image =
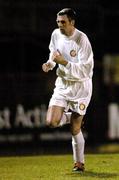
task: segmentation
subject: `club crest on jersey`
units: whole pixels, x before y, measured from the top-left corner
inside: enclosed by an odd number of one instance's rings
[[[70,53],[71,56],[74,57],[76,56],[76,51],[75,50],[71,50]]]
[[[81,110],[84,110],[85,108],[85,104],[81,103],[79,106],[80,111]]]

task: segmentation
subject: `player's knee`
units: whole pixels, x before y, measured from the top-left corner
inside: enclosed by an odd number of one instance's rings
[[[83,116],[80,116],[76,113],[74,113],[73,116],[73,118],[71,122],[71,131],[72,135],[76,135],[80,132],[81,128],[81,124]]]
[[[75,126],[71,127],[71,132],[73,136],[74,134],[74,136],[78,134],[80,131],[81,130],[80,126],[78,127],[79,126]]]
[[[47,120],[46,122],[47,126],[54,128],[58,126],[58,122],[56,121],[52,121],[54,120],[49,121]]]
[[[71,124],[71,131],[72,135],[76,135],[80,132],[81,128],[80,125],[74,125],[73,123],[73,127]]]
[[[72,131],[72,135],[74,135],[74,136],[78,134],[80,131],[80,129],[73,129]]]

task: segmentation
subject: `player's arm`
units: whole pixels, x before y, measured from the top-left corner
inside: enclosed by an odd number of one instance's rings
[[[44,72],[48,72],[49,70],[53,70],[54,66],[55,68],[56,63],[53,61],[52,56],[55,50],[54,36],[53,34],[55,33],[52,33],[50,42],[49,47],[50,52],[49,56],[49,60],[45,63],[42,65],[42,69]]]
[[[70,61],[65,67],[66,67],[65,73],[68,78],[72,79],[76,79],[81,81],[87,78],[91,78],[93,73],[94,60],[93,59],[93,53],[91,45],[87,37],[85,36],[86,37],[82,37],[80,44],[80,48],[81,47],[78,54],[78,62],[76,63]]]

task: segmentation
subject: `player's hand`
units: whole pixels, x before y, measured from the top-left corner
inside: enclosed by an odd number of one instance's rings
[[[57,51],[53,53],[52,58],[52,60],[58,64],[60,64],[66,66],[68,62],[66,61],[58,49]]]
[[[47,71],[51,70],[52,66],[51,66],[50,62],[46,62],[48,63],[44,63],[42,66],[42,70],[45,72],[49,72]]]

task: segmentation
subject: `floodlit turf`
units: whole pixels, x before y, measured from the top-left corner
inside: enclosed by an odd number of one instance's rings
[[[83,180],[100,180],[98,179],[104,180],[108,180],[106,179],[113,180],[119,180],[119,154],[90,154],[86,154],[86,161],[85,166],[86,164],[86,170],[85,172],[80,174],[78,173],[73,173],[72,170],[73,161],[72,160],[72,155],[50,155],[40,156],[10,157],[0,157],[0,180],[76,180],[74,179]]]

